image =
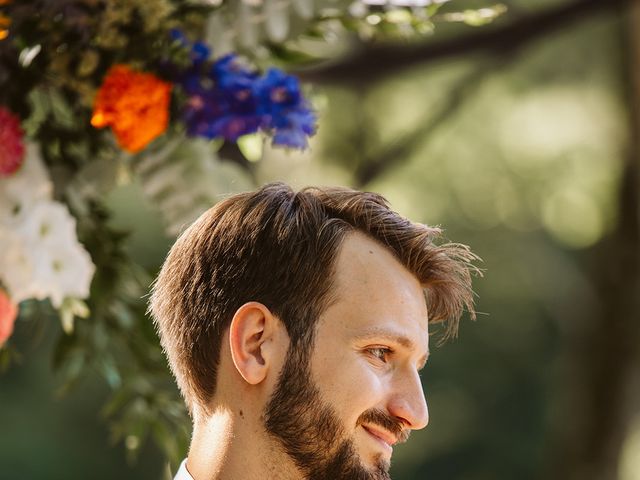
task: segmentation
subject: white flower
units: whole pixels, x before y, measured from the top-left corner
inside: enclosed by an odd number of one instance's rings
[[[0,254],[0,279],[7,289],[13,301],[17,303],[30,298],[42,300],[48,298],[56,309],[60,308],[65,298],[85,298],[89,296],[89,289],[95,268],[89,255],[75,237],[75,232],[69,229],[76,223],[71,216],[62,205],[54,202],[41,202],[31,212],[36,215],[27,215],[27,221],[11,239],[5,238],[4,248]]]
[[[46,168],[42,160],[38,146],[33,144],[27,144],[25,159],[19,170],[7,178],[0,177],[0,228],[4,225],[11,226],[20,221],[33,204],[40,201],[51,199],[53,190],[53,186],[48,176]]]
[[[19,237],[14,235],[10,236],[5,234],[2,242],[0,246],[0,279],[8,291],[10,297],[14,303],[18,303],[29,298],[41,297],[40,296],[33,281],[33,266],[31,260],[27,255],[27,251],[23,243],[21,243]]]
[[[46,297],[50,298],[52,305],[57,309],[61,307],[65,298],[88,298],[91,281],[95,268],[89,255],[79,243],[76,241],[65,244],[61,243],[50,249],[39,250],[33,258],[33,273],[41,298]]]
[[[41,201],[31,206],[20,223],[15,230],[17,234],[29,247],[35,251],[44,249],[49,250],[54,249],[59,246],[68,244],[76,241],[76,223],[74,218],[70,214],[66,206],[60,203],[53,201]]]
[[[32,206],[16,230],[17,236],[21,239],[23,247],[22,255],[30,267],[31,277],[29,290],[32,297],[38,299],[49,298],[55,308],[60,308],[65,297],[86,298],[89,294],[89,289],[95,268],[88,253],[77,240],[75,220],[64,205],[54,201],[46,202],[42,201]]]
[[[52,200],[53,187],[37,146],[29,143],[25,160],[19,171],[7,178],[0,179],[0,281],[7,289],[12,300],[17,303],[29,298],[42,299],[49,298],[55,309],[60,309],[67,298],[87,298],[95,268],[88,253],[77,240],[75,220],[64,204]]]

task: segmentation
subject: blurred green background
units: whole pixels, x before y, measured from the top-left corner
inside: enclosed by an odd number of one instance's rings
[[[447,23],[423,43],[396,47],[394,60],[376,56],[375,46],[357,53],[363,62],[306,70],[300,76],[311,83],[320,119],[320,130],[307,154],[268,151],[256,170],[259,183],[282,179],[297,187],[313,184],[342,184],[383,193],[398,211],[416,221],[443,226],[447,239],[468,244],[482,259],[486,278],[476,280],[478,321],[463,320],[459,338],[435,349],[422,377],[430,410],[430,425],[396,450],[393,479],[493,480],[498,478],[640,480],[640,289],[638,112],[640,108],[640,67],[637,2],[541,1],[507,1],[508,12],[491,25],[478,28]],[[108,429],[100,412],[108,390],[97,376],[62,396],[49,366],[56,329],[18,322],[14,340],[23,358],[0,378],[0,479],[161,478],[166,467],[161,454],[149,443],[136,461],[127,461],[126,446],[110,442]],[[165,234],[159,212],[146,200],[135,180],[121,184],[108,198],[116,227],[131,231],[127,248],[150,272],[156,272],[173,240]],[[453,2],[454,6],[482,7],[482,2]]]

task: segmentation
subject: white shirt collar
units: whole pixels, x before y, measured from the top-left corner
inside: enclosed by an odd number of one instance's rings
[[[188,471],[186,466],[186,462],[187,460],[186,459],[182,461],[182,462],[173,480],[194,480],[190,473]]]

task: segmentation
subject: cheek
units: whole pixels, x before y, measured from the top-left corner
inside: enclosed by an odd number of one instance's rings
[[[331,362],[326,359],[320,362],[316,377],[324,398],[332,404],[345,423],[354,425],[359,416],[366,410],[380,405],[384,390],[384,375],[363,358],[358,358],[356,354],[342,356],[338,361]]]

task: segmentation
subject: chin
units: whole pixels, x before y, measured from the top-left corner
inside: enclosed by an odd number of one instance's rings
[[[370,461],[363,465],[365,469],[369,472],[371,480],[390,480],[389,472],[390,468],[390,459],[383,455],[378,453],[374,455]]]
[[[371,444],[367,442],[365,445],[361,445],[358,454],[361,465],[367,470],[378,475],[382,472],[388,472],[390,468],[391,454],[377,445],[372,448]]]
[[[387,457],[381,454],[376,454],[372,464],[366,466],[371,470],[377,472],[383,471],[385,472],[389,472],[390,466],[390,458]]]

